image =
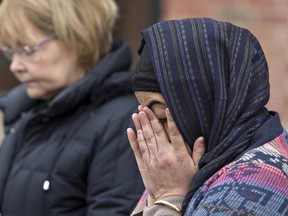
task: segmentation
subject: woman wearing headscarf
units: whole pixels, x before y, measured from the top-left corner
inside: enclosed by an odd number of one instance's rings
[[[140,104],[139,113],[132,116],[137,132],[137,137],[132,129],[128,129],[128,136],[147,190],[143,195],[132,215],[234,215],[287,215],[288,185],[287,171],[288,141],[288,133],[282,128],[278,112],[268,111],[265,107],[269,99],[269,90],[268,66],[262,49],[257,39],[248,30],[229,23],[206,18],[194,18],[179,20],[163,21],[152,26],[142,32],[142,42],[139,49],[140,57],[132,81],[133,88]]]

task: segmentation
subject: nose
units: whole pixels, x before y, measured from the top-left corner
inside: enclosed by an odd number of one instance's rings
[[[16,54],[15,56],[15,53],[12,57],[10,67],[10,71],[13,73],[18,73],[23,71],[24,70],[24,66],[23,62],[20,57]]]

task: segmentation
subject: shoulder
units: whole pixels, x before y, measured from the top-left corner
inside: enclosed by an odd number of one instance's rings
[[[37,104],[37,101],[30,99],[27,94],[24,86],[22,85],[18,85],[5,95],[0,97],[0,109],[3,111],[4,115],[5,124],[8,123],[8,124],[18,119],[21,113],[28,110]]]
[[[130,113],[132,116],[132,113],[137,111],[138,103],[136,97],[131,93],[132,94],[121,95],[113,98],[109,100],[102,104],[98,107],[94,107],[92,112],[96,115],[103,115],[109,117],[118,118],[127,117],[128,114],[130,118]],[[93,103],[91,105],[93,108]]]
[[[71,124],[75,123],[75,127],[77,127],[77,131],[81,134],[86,136],[97,137],[103,139],[111,134],[114,134],[114,136],[118,136],[122,134],[126,135],[126,131],[127,127],[132,127],[132,122],[131,115],[135,112],[137,112],[138,103],[133,93],[129,94],[118,96],[106,101],[100,105],[100,106],[91,102],[89,104],[83,105],[75,115],[68,117],[74,119]],[[81,125],[81,127],[78,126]]]
[[[251,185],[260,186],[265,183],[265,187],[270,190],[276,190],[275,185],[279,185],[280,192],[286,187],[288,190],[288,171],[285,167],[288,162],[288,146],[281,142],[281,135],[274,140],[263,145],[259,147],[253,149],[247,152],[240,158],[224,167],[208,180],[205,189],[207,191],[216,186],[222,185],[226,185],[227,183]],[[287,184],[282,185],[285,181]]]
[[[288,151],[287,140],[285,141],[285,135],[284,133],[274,140],[261,146],[251,150],[246,153],[240,158],[224,167],[215,174],[209,179],[205,183],[198,191],[193,198],[188,209],[198,212],[209,212],[209,214],[222,213],[233,215],[231,212],[241,212],[245,215],[282,215],[288,212],[285,206],[288,195],[288,173],[287,166],[288,162],[287,155]]]

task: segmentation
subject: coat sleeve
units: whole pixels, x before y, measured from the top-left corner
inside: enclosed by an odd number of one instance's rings
[[[150,207],[146,206],[148,195],[149,194],[143,194],[142,198],[141,198],[136,207],[133,211],[131,215],[132,216],[161,216],[165,215],[174,216],[180,216],[180,213],[176,211],[174,209],[167,205],[161,205],[155,204],[151,206]],[[160,200],[165,201],[167,201],[172,204],[176,206],[179,209],[181,209],[182,204],[184,197],[180,196],[169,196],[171,197],[167,197]]]
[[[4,115],[2,111],[1,110],[0,108],[0,147],[5,135],[4,134]]]
[[[144,186],[139,172],[133,152],[128,141],[126,130],[127,128],[132,126],[130,115],[123,118],[114,119],[106,126],[98,144],[96,146],[95,152],[88,177],[87,200],[88,205],[87,212],[87,216],[101,215],[118,216],[130,215],[132,211],[144,190]]]

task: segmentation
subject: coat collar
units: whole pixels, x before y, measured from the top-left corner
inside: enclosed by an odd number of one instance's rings
[[[50,101],[46,102],[37,100],[33,100],[28,97],[24,86],[22,85],[18,86],[6,95],[0,98],[0,109],[4,110],[5,120],[5,124],[8,124],[20,117],[21,113],[32,109],[38,104],[37,109],[37,113],[48,117],[56,117],[74,110],[82,103],[93,100],[98,102],[98,104],[110,98],[108,97],[113,97],[127,91],[131,92],[130,82],[131,78],[131,73],[129,70],[131,63],[131,55],[129,47],[127,43],[122,41],[114,41],[111,51],[103,58],[102,58],[92,70],[86,73],[84,77],[71,86],[65,89]],[[105,94],[110,90],[109,94]]]

